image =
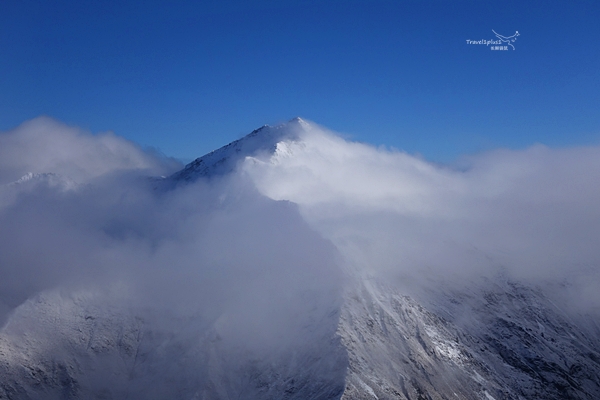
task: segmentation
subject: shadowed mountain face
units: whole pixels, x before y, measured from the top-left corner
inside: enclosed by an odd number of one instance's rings
[[[576,222],[586,235],[592,233],[596,207],[587,214],[570,213],[574,203],[584,209],[594,194],[581,188],[574,200],[559,191],[539,202],[536,191],[524,200],[524,189],[543,182],[520,160],[526,178],[511,169],[506,176],[499,172],[500,161],[466,173],[435,167],[403,153],[384,151],[345,141],[299,118],[277,127],[264,126],[243,138],[199,158],[167,178],[149,180],[138,175],[117,175],[82,183],[49,171],[0,187],[0,264],[6,283],[0,283],[0,310],[5,321],[0,333],[0,399],[432,399],[600,399],[600,320],[589,287],[594,287],[596,251],[587,247],[585,241],[539,229],[534,241],[520,234],[525,220],[527,231],[547,224],[537,221],[541,214],[561,233]],[[586,268],[563,268],[552,264],[554,243],[562,243],[560,262],[571,257]]]

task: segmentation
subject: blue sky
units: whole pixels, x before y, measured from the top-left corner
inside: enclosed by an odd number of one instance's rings
[[[596,1],[404,1],[366,0],[326,1],[308,0],[212,1],[79,1],[1,0],[0,5],[0,130],[6,130],[42,114],[95,132],[111,130],[124,137],[187,161],[236,139],[263,124],[275,124],[299,115],[360,141],[401,149],[438,162],[450,162],[460,155],[499,147],[522,148],[538,142],[554,147],[600,144],[600,3]],[[506,36],[519,32],[514,51],[493,51],[485,45],[467,45],[466,40],[495,39],[492,29]]]

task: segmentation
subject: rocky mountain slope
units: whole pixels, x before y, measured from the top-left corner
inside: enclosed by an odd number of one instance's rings
[[[599,328],[591,321],[574,321],[554,306],[543,294],[507,281],[477,292],[445,294],[437,299],[438,305],[424,304],[386,284],[368,279],[347,290],[342,305],[304,327],[304,341],[289,348],[257,352],[223,340],[215,327],[200,320],[170,320],[169,329],[157,328],[151,318],[111,307],[107,302],[85,296],[45,293],[21,306],[3,329],[0,338],[0,398],[14,399],[141,398],[238,399],[528,399],[594,399],[600,396]]]
[[[342,398],[461,399],[592,399],[600,397],[600,382],[598,378],[600,334],[597,323],[583,318],[577,321],[559,309],[543,293],[512,282],[503,281],[499,278],[495,283],[488,282],[467,292],[439,293],[433,305],[430,301],[422,304],[391,286],[380,282],[365,280],[348,299],[342,309],[342,316],[338,331],[349,354],[349,362],[345,393]]]

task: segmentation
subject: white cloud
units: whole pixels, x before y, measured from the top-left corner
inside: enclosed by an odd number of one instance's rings
[[[47,117],[39,117],[22,124],[13,130],[0,133],[0,185],[15,181],[28,173],[51,173],[63,176],[80,183],[95,177],[118,170],[142,169],[153,175],[161,175],[178,167],[177,163],[143,150],[137,145],[109,132],[93,135],[74,127],[70,127]]]
[[[498,150],[465,159],[460,169],[435,165],[405,153],[346,141],[317,126],[297,140],[281,143],[273,157],[246,159],[241,170],[229,177],[177,187],[163,193],[142,177],[168,172],[173,164],[111,134],[91,135],[43,117],[24,124],[12,131],[0,134],[0,180],[11,182],[28,172],[53,173],[87,184],[72,191],[47,179],[10,187],[13,200],[0,202],[0,311],[5,313],[36,293],[51,288],[122,283],[131,294],[130,303],[164,309],[179,313],[199,313],[233,336],[238,332],[254,332],[255,337],[266,335],[285,336],[275,328],[295,330],[308,315],[308,298],[326,308],[334,306],[341,287],[340,260],[361,273],[451,277],[482,276],[502,268],[516,278],[537,281],[571,279],[584,303],[599,302],[591,283],[597,282],[600,254],[595,243],[600,235],[600,186],[600,148],[551,149],[539,145],[522,151]]]
[[[286,354],[291,357],[281,365],[293,365],[303,346],[318,358],[335,336],[343,290],[349,275],[376,275],[422,294],[423,276],[463,289],[482,277],[502,273],[537,285],[548,284],[562,301],[587,307],[600,305],[598,292],[600,252],[597,247],[600,228],[599,148],[549,149],[540,145],[521,151],[498,150],[465,159],[460,169],[435,165],[405,153],[349,142],[317,126],[295,141],[280,143],[274,155],[249,158],[232,175],[162,188],[147,175],[170,170],[171,162],[144,152],[131,143],[111,135],[91,135],[46,119],[36,119],[0,136],[0,177],[8,183],[28,172],[57,174],[32,176],[20,183],[0,186],[0,214],[0,324],[10,321],[1,331],[6,337],[26,329],[38,352],[51,355],[54,345],[73,351],[66,333],[76,335],[83,315],[94,314],[108,331],[114,328],[114,321],[143,319],[146,332],[152,332],[156,361],[175,366],[146,386],[155,388],[189,373],[198,380],[197,369],[225,361],[221,371],[225,380],[244,356],[254,352],[279,373],[277,357]],[[188,349],[187,364],[165,350],[163,336],[169,338],[171,349]],[[322,359],[344,360],[345,354],[330,353]],[[220,358],[206,357],[210,349],[220,349]],[[130,390],[131,378],[122,382],[124,392]],[[20,334],[8,339],[18,346]],[[105,388],[107,379],[93,383]]]
[[[247,346],[277,346],[297,338],[315,306],[325,314],[336,304],[340,279],[333,246],[308,227],[293,203],[273,201],[261,195],[246,181],[235,176],[221,178],[208,183],[202,181],[170,190],[157,189],[157,182],[145,179],[151,173],[160,173],[170,168],[170,162],[143,152],[136,146],[111,134],[93,136],[46,119],[36,119],[0,137],[6,146],[1,150],[12,156],[2,159],[0,175],[9,181],[28,170],[37,173],[51,171],[85,183],[74,188],[57,183],[51,174],[0,187],[0,191],[12,193],[11,200],[0,203],[0,310],[0,320],[21,303],[43,291],[55,288],[68,289],[122,287],[127,307],[180,316],[198,316],[204,324],[214,324],[220,336]]]
[[[463,159],[461,169],[436,165],[405,153],[346,141],[313,124],[313,129],[299,141],[279,145],[277,153],[268,159],[247,158],[243,168],[262,193],[274,199],[291,201],[299,204],[302,213],[312,226],[334,242],[350,262],[365,270],[408,273],[426,270],[428,274],[477,275],[504,269],[516,278],[536,281],[565,279],[578,273],[597,274],[600,261],[597,239],[600,235],[600,186],[594,183],[600,181],[600,147],[552,149],[539,145],[523,150],[497,150]]]

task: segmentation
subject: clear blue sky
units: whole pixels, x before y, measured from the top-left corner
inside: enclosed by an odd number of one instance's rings
[[[521,148],[537,142],[553,146],[600,144],[600,2],[596,0],[550,1],[305,0],[135,1],[0,0],[0,131],[42,114],[95,132],[108,130],[186,161],[236,139],[265,123],[274,124],[299,115],[362,141],[422,154],[426,159],[447,162],[462,154],[498,147]],[[506,37],[520,31],[514,50],[494,51],[484,45],[467,45],[466,40],[495,39],[492,29]]]

